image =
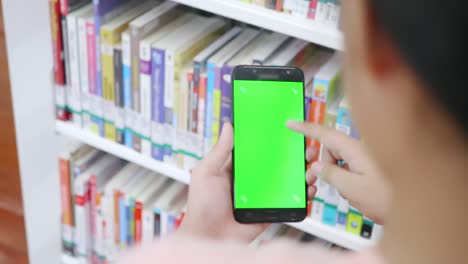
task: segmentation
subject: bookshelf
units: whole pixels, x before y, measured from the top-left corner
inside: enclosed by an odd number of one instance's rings
[[[119,144],[105,139],[83,130],[69,123],[60,121],[56,121],[56,131],[63,135],[80,141],[108,153],[153,171],[158,172],[180,182],[188,184],[190,180],[190,176],[188,172],[167,164],[160,162]],[[374,243],[370,240],[364,239],[333,227],[328,226],[316,221],[307,219],[300,223],[288,224],[291,226],[346,248],[353,250],[358,250],[372,245]]]
[[[309,19],[296,17],[288,14],[281,13],[262,7],[253,4],[245,3],[239,0],[171,0],[173,1],[215,14],[226,17],[262,28],[274,31],[297,38],[301,39],[336,50],[343,50],[342,39],[342,34],[338,29],[334,29],[324,26]]]

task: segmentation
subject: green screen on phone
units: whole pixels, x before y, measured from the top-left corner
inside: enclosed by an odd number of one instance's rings
[[[304,136],[290,130],[285,126],[288,120],[304,121],[304,91],[302,82],[263,81],[253,80],[234,80],[233,88],[234,132],[234,205],[235,209],[257,209],[306,208]]]

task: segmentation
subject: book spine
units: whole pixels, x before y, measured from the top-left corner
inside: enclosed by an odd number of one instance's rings
[[[90,245],[91,241],[90,236],[90,225],[89,221],[90,217],[89,210],[89,204],[90,196],[88,182],[78,182],[75,186],[75,209],[76,239],[76,252],[78,257],[88,259],[90,252]]]
[[[112,262],[116,260],[117,252],[115,241],[115,233],[114,218],[115,212],[113,196],[113,192],[103,193],[101,204],[102,204],[103,212],[104,225],[103,236],[103,240],[104,254],[108,262]]]
[[[189,108],[189,131],[194,132],[192,133],[197,133],[198,123],[198,106],[199,94],[200,80],[201,62],[195,62],[194,64],[193,79],[193,84],[189,92],[189,103],[190,101]]]
[[[135,202],[133,198],[129,198],[131,199],[128,199],[128,205],[127,209],[128,215],[127,213],[128,227],[127,242],[129,247],[131,247],[134,245],[135,239],[135,213]]]
[[[119,196],[119,230],[120,240],[119,238],[120,244],[120,250],[124,250],[126,249],[127,241],[127,235],[126,230],[128,225],[127,224],[127,217],[126,200],[124,195]]]
[[[131,91],[132,119],[134,120],[132,130],[134,131],[131,133],[132,139],[132,146],[136,151],[141,152],[141,139],[138,134],[141,131],[137,131],[137,128],[139,120],[139,116],[141,108],[141,104],[140,79],[140,48],[140,38],[138,29],[130,29],[130,38],[129,36],[130,44],[130,55],[129,68],[131,69],[130,74]]]
[[[104,133],[102,116],[102,99],[97,89],[96,62],[97,52],[95,42],[96,44],[96,37],[94,29],[94,22],[88,20],[87,27],[87,38],[88,60],[89,91],[90,96],[89,100],[91,116],[91,121],[90,128],[91,132],[103,137]]]
[[[363,221],[363,217],[361,213],[355,208],[351,206],[348,215],[346,230],[351,233],[360,236],[361,234]]]
[[[174,143],[175,134],[174,105],[174,94],[175,88],[174,84],[175,76],[175,56],[174,52],[168,49],[169,50],[165,50],[164,79],[164,101],[165,123],[165,138],[166,140],[164,148],[164,160],[171,162],[172,154]]]
[[[133,113],[132,106],[132,77],[131,52],[130,35],[127,33],[122,33],[122,45],[123,83],[123,97],[125,112],[125,146],[132,148],[133,146],[133,135],[132,131],[133,127],[133,121],[134,119],[132,113]]]
[[[97,225],[97,182],[96,175],[91,175],[89,182],[90,202],[90,223],[91,245],[94,250],[95,250],[95,246],[97,243],[97,233],[96,229]]]
[[[154,230],[153,237],[156,238],[161,238],[163,234],[162,229],[162,212],[160,209],[156,208],[155,207],[153,216],[154,218]]]
[[[112,36],[114,32],[105,30],[101,30],[101,45],[100,49],[101,53],[102,93],[103,103],[104,131],[105,138],[106,138],[112,141],[116,141],[115,116],[115,93],[114,95],[115,87],[115,79],[113,55],[114,49],[112,43]]]
[[[140,129],[138,132],[141,136],[141,152],[146,156],[151,156],[151,127],[150,129],[151,123],[151,75],[152,71],[151,66],[151,43],[141,43],[140,46],[140,106],[141,123],[139,124]]]
[[[316,16],[317,6],[318,0],[311,0],[310,3],[308,13],[308,18],[314,20],[315,20]]]
[[[281,12],[282,12],[283,4],[283,0],[277,0],[276,3],[276,11]]]
[[[114,48],[114,56],[113,60],[114,62],[114,85],[115,101],[114,101],[116,109],[115,115],[116,141],[120,144],[125,144],[124,132],[125,128],[125,113],[123,83],[123,74],[122,53],[122,49],[118,49]]]
[[[59,161],[60,187],[61,199],[62,221],[62,244],[64,251],[68,253],[73,256],[74,254],[73,233],[73,215],[71,191],[70,172],[70,161],[65,158],[60,158]]]
[[[81,95],[82,122],[82,128],[89,129],[90,120],[89,103],[89,89],[88,66],[88,59],[87,44],[86,19],[80,18],[78,21],[78,44],[79,54],[78,58],[79,62],[79,79]]]
[[[153,241],[155,232],[154,230],[155,224],[154,220],[155,220],[154,214],[152,210],[146,209],[144,208],[143,212],[142,213],[142,242],[141,240],[142,245],[147,245],[151,243]]]
[[[222,74],[221,95],[222,93],[221,104],[221,122],[220,127],[222,127],[222,124],[227,123],[232,123],[232,95],[231,76],[233,69],[233,67],[227,65],[223,67]]]
[[[215,79],[213,95],[213,100],[212,123],[211,132],[212,130],[211,139],[211,144],[214,145],[218,140],[220,131],[220,127],[221,105],[221,90],[222,72],[222,68],[220,67],[216,67],[215,70]]]
[[[114,242],[118,249],[120,248],[120,199],[122,195],[118,190],[114,190],[113,192],[113,196],[114,216],[114,220],[113,218],[114,224],[114,234],[115,238]]]
[[[65,108],[68,113],[67,116],[69,119],[73,120],[73,112],[69,111],[72,109],[70,107],[71,95],[70,70],[69,49],[68,30],[68,26],[66,16],[62,16],[61,18],[62,32],[63,48],[65,76]]]
[[[152,135],[151,139],[152,143],[152,157],[157,160],[163,161],[164,155],[164,126],[165,122],[164,103],[164,71],[165,57],[164,50],[152,48],[152,86],[151,97],[153,102],[151,106],[152,110]]]
[[[101,261],[105,261],[106,257],[104,247],[104,237],[105,227],[104,216],[102,213],[103,206],[102,203],[102,194],[98,192],[97,194],[96,192],[96,202],[95,206],[96,210],[96,215],[95,230],[96,230],[94,246],[94,258],[96,259],[95,263],[100,263]]]
[[[373,231],[374,226],[374,222],[368,218],[367,217],[363,217],[363,223],[361,232],[360,236],[367,239],[371,239]]]
[[[136,201],[135,204],[135,209],[134,213],[135,225],[134,231],[135,237],[134,241],[137,246],[141,244],[142,243],[143,235],[142,223],[143,213],[143,205],[140,201]]]
[[[79,56],[78,39],[77,17],[73,16],[67,16],[68,46],[68,53],[70,77],[69,78],[70,80],[69,85],[71,89],[70,100],[69,104],[70,110],[73,114],[73,122],[76,126],[81,127],[82,125],[81,93],[80,84],[79,63],[78,54]]]
[[[207,94],[207,77],[206,75],[202,75],[201,77],[200,75],[199,89],[198,110],[198,123],[197,134],[202,138],[204,137],[205,127],[205,122]]]
[[[215,88],[216,65],[212,63],[207,63],[207,86],[206,103],[205,126],[205,154],[210,150],[212,143],[212,124],[214,92]]]
[[[56,111],[56,118],[59,120],[65,121],[69,118],[67,112],[65,108],[66,104],[65,91],[65,78],[63,46],[62,33],[62,29],[60,17],[60,4],[58,0],[49,0],[50,10],[50,16],[52,35],[53,61],[53,65],[54,83]]]

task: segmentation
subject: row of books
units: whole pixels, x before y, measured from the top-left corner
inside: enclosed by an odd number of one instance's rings
[[[257,5],[270,9],[290,14],[294,16],[306,18],[313,20],[323,25],[333,28],[340,28],[341,8],[342,0],[240,0],[240,1]]]
[[[56,75],[64,74],[63,82],[56,82],[57,99],[66,94],[65,99],[57,101],[57,117],[62,120],[71,119],[76,125],[108,139],[125,145],[155,159],[174,164],[185,169],[191,168],[211,147],[217,140],[223,122],[231,122],[231,71],[238,64],[290,65],[300,67],[306,72],[308,93],[312,93],[313,85],[322,81],[316,74],[323,64],[333,57],[332,52],[322,50],[307,42],[280,34],[243,26],[232,25],[230,21],[217,17],[207,17],[172,2],[151,1],[123,3],[125,10],[111,20],[108,16],[97,30],[96,6],[85,5],[63,17],[66,22],[62,28],[68,32],[63,34],[65,52],[64,63],[66,71],[55,70]],[[100,46],[94,45],[99,35],[95,32],[100,32]],[[102,67],[98,71],[97,60]]]
[[[151,243],[156,238],[163,238],[176,231],[182,222],[186,207],[188,187],[184,184],[176,182],[162,175],[147,170],[77,142],[70,142],[59,157],[62,212],[62,243],[64,252],[88,263],[98,263],[111,262],[117,260],[120,254],[133,247]],[[257,247],[278,237],[304,241],[319,240],[298,230],[281,225],[274,225],[252,242],[252,246]],[[324,245],[331,247],[331,243],[323,242]]]
[[[83,259],[88,262],[97,263],[103,260],[111,261],[116,260],[120,253],[133,246],[151,243],[153,239],[167,236],[176,230],[183,219],[187,198],[187,185],[172,180],[164,176],[147,170],[87,146],[72,141],[59,158],[62,211],[62,233],[63,249],[66,253]]]

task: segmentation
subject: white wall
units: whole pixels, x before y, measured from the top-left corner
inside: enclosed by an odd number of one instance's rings
[[[58,142],[54,132],[54,115],[51,82],[52,56],[48,4],[48,0],[2,0],[7,46],[11,85],[21,178],[30,263],[60,263],[60,246],[59,183],[57,173],[56,155]]]

